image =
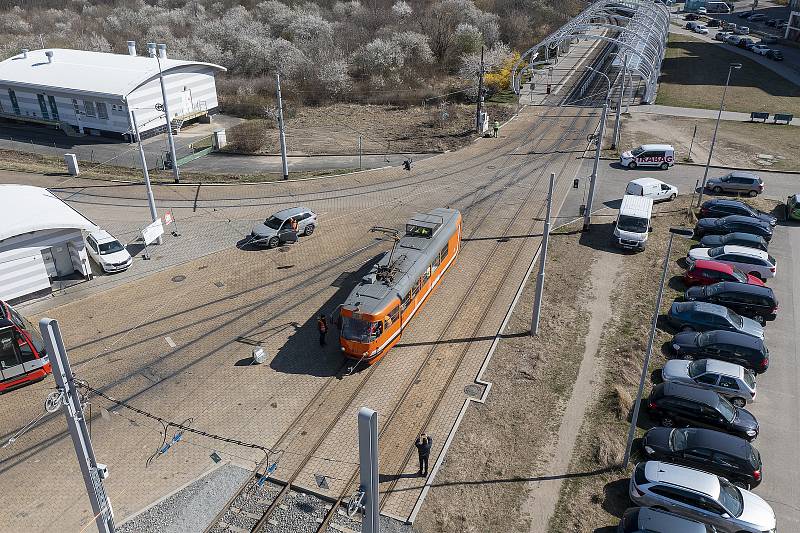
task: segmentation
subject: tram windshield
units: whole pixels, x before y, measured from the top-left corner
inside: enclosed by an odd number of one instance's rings
[[[363,343],[367,343],[375,341],[383,332],[383,322],[370,322],[351,317],[342,316],[342,337],[347,340]]]
[[[33,345],[39,356],[43,356],[46,352],[44,343],[37,327],[33,325],[30,321],[17,313],[14,309],[9,306],[10,316],[13,323],[18,327],[26,332],[30,338]]]

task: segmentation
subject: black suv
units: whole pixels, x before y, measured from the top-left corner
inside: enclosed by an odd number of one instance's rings
[[[687,466],[723,476],[732,482],[749,490],[759,485],[762,479],[762,463],[760,453],[751,443],[739,437],[708,429],[694,428],[670,428],[659,427],[648,430],[642,442],[648,460],[657,460]]]
[[[735,200],[725,199],[712,199],[705,202],[701,205],[699,218],[718,218],[730,215],[740,215],[758,219],[771,225],[775,226],[777,222],[777,218],[767,213],[754,209],[743,202]]]
[[[769,351],[762,340],[742,333],[720,330],[714,330],[702,333],[690,332],[682,332],[675,335],[671,342],[671,348],[677,356],[686,359],[694,359],[711,358],[738,364],[753,371],[758,374],[764,373],[769,365]]]
[[[673,382],[666,382],[656,385],[652,390],[648,400],[649,416],[666,427],[685,426],[697,426],[717,429],[752,441],[758,436],[759,425],[755,417],[747,410],[735,407],[725,398],[713,391]]]
[[[773,229],[769,224],[754,218],[738,215],[730,215],[720,218],[702,218],[696,223],[695,230],[695,236],[699,238],[705,235],[723,235],[735,232],[741,232],[761,236],[767,243],[771,240],[773,233]]]
[[[753,319],[765,326],[766,321],[771,321],[775,319],[778,306],[778,302],[772,289],[768,287],[730,282],[721,282],[710,285],[689,287],[685,292],[684,297],[688,301],[708,302],[724,306],[739,314]]]

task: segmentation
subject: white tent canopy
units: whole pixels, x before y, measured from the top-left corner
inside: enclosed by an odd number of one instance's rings
[[[58,198],[47,189],[33,186],[8,184],[0,186],[0,215],[3,219],[0,223],[0,242],[9,238],[31,232],[50,229],[78,229],[90,231],[98,230],[98,226]]]

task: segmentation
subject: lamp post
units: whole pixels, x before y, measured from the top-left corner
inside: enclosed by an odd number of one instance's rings
[[[129,107],[133,128],[134,135],[138,144],[143,176],[145,183],[149,209],[151,216],[151,222],[154,222],[159,219],[155,203],[147,166],[146,157],[141,141],[138,125],[135,114],[135,110]],[[163,243],[162,237],[160,235],[154,242],[159,245]]]
[[[671,227],[669,230],[670,234],[663,266],[662,274],[653,315],[646,354],[643,362],[643,366],[637,393],[634,403],[634,407],[624,456],[622,466],[626,467],[630,459],[633,441],[635,434],[636,423],[638,419],[645,380],[649,369],[649,364],[652,354],[657,322],[663,297],[663,292],[668,269],[673,239],[674,235],[678,235],[686,238],[691,238],[693,234],[693,230],[689,228]]]
[[[601,75],[605,78],[608,87],[605,99],[603,105],[598,136],[596,143],[596,148],[592,174],[590,180],[590,184],[587,202],[584,213],[583,231],[588,231],[590,223],[599,163],[600,155],[602,148],[602,142],[604,135],[605,125],[611,88],[611,83],[609,77],[604,73],[597,70],[590,66],[586,66],[587,69]]]
[[[166,119],[166,125],[172,165],[172,169],[175,183],[179,183],[180,179],[175,148],[171,124],[171,116],[169,112],[167,92],[166,91],[162,68],[160,61],[162,57],[166,58],[166,44],[147,43],[147,46],[150,57],[154,57],[157,61],[159,73],[159,77],[163,103],[163,109]]]
[[[697,204],[698,208],[701,205],[710,165],[718,131],[727,91],[730,82],[732,71],[735,70],[741,69],[742,65],[741,63],[730,63],[726,81],[723,92],[714,131],[705,169]]]

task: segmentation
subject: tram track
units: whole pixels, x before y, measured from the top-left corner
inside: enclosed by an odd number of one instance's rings
[[[338,422],[342,414],[348,409],[367,383],[370,377],[380,365],[380,360],[361,374],[362,378],[351,392],[346,400],[340,404],[340,408],[301,462],[294,470],[260,519],[253,526],[252,531],[261,531],[292,488],[294,482],[314,455]],[[464,211],[469,212],[484,204],[487,199],[494,198],[494,202],[485,211],[478,222],[472,226],[470,237],[481,230],[485,221],[492,212],[492,208],[501,199],[501,193],[518,181],[516,174],[506,183],[500,184],[496,190],[479,199],[473,198]],[[217,527],[230,508],[232,503],[245,493],[255,480],[250,478],[233,496],[226,507],[217,516],[212,524],[206,529],[206,533],[225,530]],[[485,187],[476,187],[474,191],[468,191],[453,199],[453,203],[458,203],[480,192]],[[543,121],[538,121],[526,132],[526,136],[533,133],[543,125]],[[292,425],[297,430],[297,418]],[[300,417],[307,415],[305,408]],[[330,379],[323,387],[327,387],[331,383]],[[512,151],[506,156],[512,159]],[[314,402],[310,402],[306,408],[310,408]],[[542,131],[542,135],[546,135],[548,131]],[[284,436],[293,429],[289,428]]]

